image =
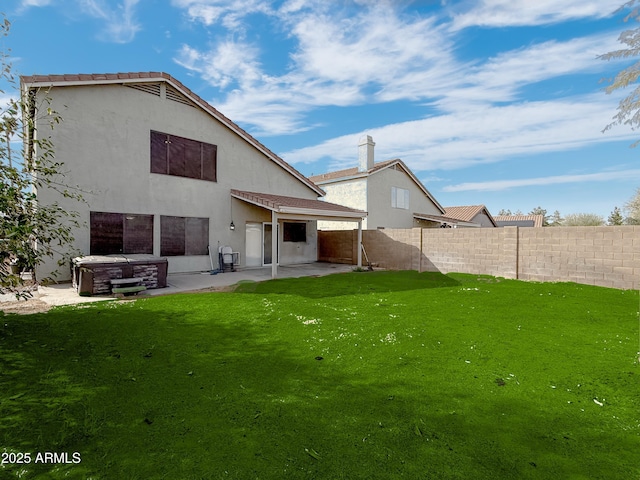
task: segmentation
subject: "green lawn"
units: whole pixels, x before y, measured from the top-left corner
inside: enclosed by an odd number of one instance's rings
[[[366,272],[241,284],[235,293],[188,294],[60,308],[31,316],[0,315],[0,453],[6,463],[29,452],[30,463],[1,465],[0,478],[45,479],[493,479],[640,479],[640,393],[638,293],[567,283],[530,283],[470,275],[405,272]]]

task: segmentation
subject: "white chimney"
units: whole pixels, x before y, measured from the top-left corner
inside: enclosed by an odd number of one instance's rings
[[[375,144],[371,136],[367,135],[361,137],[359,141],[358,150],[358,161],[359,159],[358,170],[361,172],[367,171],[373,168],[374,164],[374,148]]]

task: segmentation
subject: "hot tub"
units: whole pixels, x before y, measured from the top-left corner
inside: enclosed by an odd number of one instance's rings
[[[147,254],[130,254],[120,255],[96,255],[73,258],[73,284],[80,295],[87,296],[111,293],[111,279],[140,278],[147,289],[167,287],[167,272],[168,262],[166,258]]]

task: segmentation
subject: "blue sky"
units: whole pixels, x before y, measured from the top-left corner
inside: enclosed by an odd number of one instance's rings
[[[1,9],[12,23],[11,34],[0,43],[2,50],[10,49],[16,74],[100,73],[161,70],[171,74],[307,176],[357,165],[357,140],[366,133],[375,139],[376,162],[401,157],[443,206],[485,204],[494,215],[502,208],[525,213],[538,206],[562,213],[597,213],[606,218],[615,206],[622,207],[640,186],[639,149],[629,147],[640,135],[623,126],[602,132],[613,116],[622,94],[604,94],[602,79],[611,77],[630,62],[605,62],[596,56],[619,48],[618,34],[637,25],[624,23],[622,13],[614,14],[622,0],[58,0],[3,0]]]

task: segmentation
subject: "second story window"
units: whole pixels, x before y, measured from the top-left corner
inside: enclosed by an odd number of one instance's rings
[[[393,208],[405,209],[409,209],[409,190],[397,187],[392,187],[391,198],[391,203]]]
[[[151,155],[151,173],[171,175],[217,182],[217,146],[202,142],[155,131],[151,131],[151,145],[150,149]]]

